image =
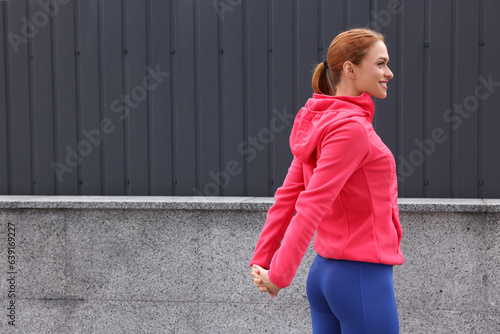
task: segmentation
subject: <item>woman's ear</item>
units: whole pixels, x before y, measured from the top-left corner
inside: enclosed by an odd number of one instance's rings
[[[345,61],[347,62],[344,62],[343,67],[344,74],[348,77],[352,79],[355,77],[355,68],[354,64],[349,61]]]

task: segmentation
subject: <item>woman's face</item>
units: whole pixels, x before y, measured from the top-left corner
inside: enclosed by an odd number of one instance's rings
[[[382,41],[377,41],[364,58],[359,66],[355,66],[356,77],[354,81],[356,88],[359,92],[366,92],[372,96],[378,98],[383,99],[387,97],[388,81],[393,78],[393,74],[389,68],[388,65],[389,58],[386,46]]]

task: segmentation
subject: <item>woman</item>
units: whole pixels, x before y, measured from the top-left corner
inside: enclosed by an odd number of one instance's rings
[[[314,333],[340,333],[344,334],[377,333],[390,334],[399,332],[399,328],[392,276],[393,265],[401,265],[404,260],[400,246],[402,234],[397,203],[397,182],[395,162],[392,154],[374,131],[372,124],[374,109],[373,97],[384,99],[387,95],[388,81],[394,77],[388,66],[389,58],[383,35],[369,29],[353,29],[340,34],[332,41],[325,61],[317,66],[312,79],[314,94],[296,116],[290,138],[290,146],[294,157],[283,184],[275,193],[275,204],[271,207],[251,261],[253,281],[260,291],[269,293],[272,299],[281,289],[289,286],[315,232],[314,249],[318,253],[311,267],[307,281],[307,291]]]

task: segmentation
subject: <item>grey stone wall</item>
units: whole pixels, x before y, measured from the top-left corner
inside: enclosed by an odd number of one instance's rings
[[[301,333],[311,333],[311,328],[305,283],[309,266],[316,254],[310,248],[291,286],[281,292],[279,298],[271,299],[256,290],[252,283],[248,263],[265,218],[266,211],[272,203],[272,198],[144,197],[116,197],[0,196],[0,333]],[[394,269],[394,277],[401,329],[401,333],[500,333],[500,200],[472,200],[400,199],[400,209],[404,234],[402,247],[407,261]],[[9,242],[15,257],[8,259]],[[8,325],[15,314],[15,326]],[[12,300],[16,309],[9,310]]]

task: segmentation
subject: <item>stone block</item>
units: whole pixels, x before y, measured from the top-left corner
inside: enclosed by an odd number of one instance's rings
[[[405,263],[401,266],[395,267],[395,284],[396,296],[400,306],[407,309],[412,308],[416,309],[479,310],[487,310],[486,293],[483,277],[485,273],[485,263],[484,230],[485,232],[484,214],[468,213],[402,213],[401,218],[403,229],[402,249],[405,256]]]
[[[183,211],[147,210],[72,210],[68,215],[67,248],[67,298],[100,300],[117,299],[121,300],[192,301],[197,299],[198,266],[197,251],[197,225],[196,216],[192,213]]]
[[[262,333],[285,334],[297,334],[312,333],[312,329],[309,310],[308,306],[301,304],[278,304],[236,303],[213,303],[199,304],[203,311],[200,315],[200,329],[198,333],[202,334],[223,333]]]
[[[62,299],[16,299],[16,313],[15,326],[8,325],[6,315],[2,312],[2,320],[0,323],[0,333],[19,334],[50,334],[55,333],[62,334],[71,333],[67,323],[67,315],[82,301],[69,301]],[[3,311],[9,301],[5,299],[0,299],[1,307]]]
[[[199,247],[200,257],[200,301],[225,302],[246,302],[250,300],[259,300],[259,302],[271,302],[270,298],[256,289],[252,282],[251,270],[249,263],[265,220],[265,212],[253,211],[244,211],[236,212],[226,211],[223,216],[218,212],[207,212],[200,215]],[[306,281],[309,268],[315,255],[311,245],[290,287],[281,291],[280,296],[272,301],[280,303],[304,303],[308,305],[306,293]]]
[[[65,250],[66,228],[66,213],[62,210],[32,210],[20,209],[18,210],[0,210],[0,220],[4,229],[0,242],[3,262],[0,283],[0,291],[7,292],[7,279],[15,275],[16,285],[16,298],[44,298],[51,299],[65,297]],[[15,261],[14,268],[15,274],[11,275],[6,273],[11,272],[7,262],[8,240],[8,227],[14,228],[15,238]]]
[[[85,334],[92,333],[121,334],[125,333],[144,334],[189,334],[198,333],[199,327],[199,309],[196,302],[179,303],[146,301],[138,301],[130,300],[114,300],[102,301],[88,300],[70,313],[67,320],[67,325],[69,329],[68,334]]]
[[[475,311],[461,311],[439,310],[399,309],[400,334],[430,334],[428,333],[443,334],[472,333],[498,333],[498,327],[487,313]]]

